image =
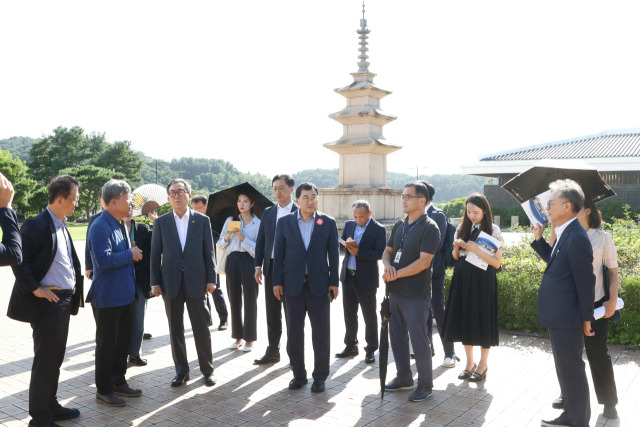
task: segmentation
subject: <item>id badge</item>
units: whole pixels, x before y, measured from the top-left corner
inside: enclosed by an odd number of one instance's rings
[[[396,254],[395,258],[394,259],[394,263],[399,263],[400,261],[401,256],[402,252],[400,249]]]

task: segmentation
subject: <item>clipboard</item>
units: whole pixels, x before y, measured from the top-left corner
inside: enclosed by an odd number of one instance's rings
[[[340,244],[341,244],[346,247],[356,248],[360,247],[359,246],[355,240],[347,241],[344,240],[340,238],[338,240]]]

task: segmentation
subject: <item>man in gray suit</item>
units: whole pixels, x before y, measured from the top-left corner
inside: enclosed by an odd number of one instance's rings
[[[151,254],[151,277],[152,293],[157,296],[162,294],[169,323],[172,353],[176,370],[176,375],[171,384],[172,388],[182,385],[189,381],[189,368],[186,350],[183,316],[185,302],[190,318],[201,372],[204,376],[205,385],[214,386],[216,381],[213,372],[211,337],[208,325],[210,314],[206,302],[206,293],[212,293],[216,288],[216,275],[213,258],[214,253],[210,222],[209,218],[188,208],[191,195],[191,187],[186,180],[178,178],[171,181],[167,187],[168,200],[173,210],[157,219],[153,228]]]

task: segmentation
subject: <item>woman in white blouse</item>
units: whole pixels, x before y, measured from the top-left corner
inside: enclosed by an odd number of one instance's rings
[[[231,316],[231,328],[234,341],[230,348],[237,349],[241,348],[244,352],[252,351],[253,342],[257,339],[257,311],[258,285],[254,277],[254,269],[255,248],[260,222],[261,213],[256,203],[256,198],[254,194],[240,194],[237,199],[237,206],[236,215],[227,219],[223,227],[220,238],[217,243],[219,250],[227,249],[228,253],[226,261],[226,280]],[[240,227],[229,230],[229,221],[240,221]],[[243,304],[244,298],[244,319],[242,314]]]
[[[616,407],[618,400],[613,368],[607,345],[608,325],[610,317],[615,314],[618,295],[619,281],[616,249],[610,234],[600,229],[602,221],[601,213],[592,201],[585,201],[584,207],[578,214],[578,221],[586,231],[591,243],[593,251],[593,266],[596,279],[594,308],[605,306],[605,313],[604,317],[591,322],[592,329],[595,335],[584,337],[585,348],[597,397],[598,403],[604,405],[603,415],[608,418],[618,418]],[[605,299],[605,294],[603,272],[603,265],[607,265],[609,272],[609,298]],[[553,402],[553,407],[561,409],[565,406],[561,396]],[[555,242],[555,233],[552,231],[549,243],[552,247]]]

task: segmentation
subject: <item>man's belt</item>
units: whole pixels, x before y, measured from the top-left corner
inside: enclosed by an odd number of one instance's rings
[[[356,276],[357,273],[356,270],[347,269],[347,274],[351,276]]]
[[[74,295],[75,293],[75,288],[73,289],[51,289],[51,293],[52,291],[54,294],[63,296]]]

